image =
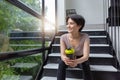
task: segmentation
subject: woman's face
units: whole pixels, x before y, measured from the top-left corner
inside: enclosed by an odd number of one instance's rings
[[[80,28],[80,26],[75,23],[70,17],[67,22],[67,28],[69,33],[76,32],[78,32]]]

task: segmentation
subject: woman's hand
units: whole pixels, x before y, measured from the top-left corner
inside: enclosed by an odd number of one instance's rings
[[[76,67],[78,63],[77,59],[73,60],[69,59],[67,56],[63,56],[65,57],[62,57],[62,59],[65,63],[67,65],[71,67]]]
[[[71,67],[75,67],[79,64],[78,63],[77,59],[73,59],[75,60],[70,60],[69,62],[69,66]]]
[[[62,60],[64,61],[66,65],[69,65],[70,59],[66,56],[62,56]]]

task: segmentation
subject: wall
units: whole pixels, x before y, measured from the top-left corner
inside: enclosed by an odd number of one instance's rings
[[[103,24],[104,23],[103,16],[104,16],[103,13],[103,0],[65,0],[66,2],[66,9],[76,9],[76,11],[79,15],[80,14],[84,16],[86,20],[86,24]]]
[[[102,26],[101,28],[101,23],[102,24],[104,24],[105,20],[104,19],[103,11],[104,11],[103,7],[104,3],[103,5],[104,0],[57,0],[57,7],[58,13],[57,11],[58,15],[57,13],[58,17],[58,21],[57,19],[58,23],[58,27],[62,25],[65,25],[66,9],[76,9],[76,11],[77,13],[82,15],[84,16],[86,21],[86,25],[89,24],[87,25],[92,24],[100,24],[100,25],[98,25],[101,30],[102,27],[103,30],[104,26],[102,25]],[[91,25],[92,27],[90,28],[96,28],[96,25]],[[88,28],[87,26],[86,28]]]
[[[103,12],[104,11],[103,6],[103,0],[57,0],[57,4],[58,14],[57,13],[58,17],[58,25],[64,25],[65,23],[65,19],[66,15],[65,17],[66,13],[66,9],[76,9],[76,11],[79,15],[80,14],[84,16],[86,20],[86,24],[104,24],[104,20],[105,21],[103,17],[104,17]]]
[[[57,15],[58,19],[58,27],[60,25],[64,25],[65,23],[65,9],[66,11],[65,6],[65,0],[57,0],[57,13],[58,17]]]

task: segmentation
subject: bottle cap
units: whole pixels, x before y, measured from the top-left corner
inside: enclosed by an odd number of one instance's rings
[[[73,48],[69,48],[65,50],[65,53],[68,54],[74,54],[75,50]]]

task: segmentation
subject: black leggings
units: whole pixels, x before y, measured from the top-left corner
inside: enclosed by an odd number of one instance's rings
[[[61,60],[60,60],[58,69],[57,74],[57,80],[65,80],[66,76],[66,69],[68,66]],[[89,61],[86,61],[82,63],[82,67],[84,76],[84,80],[93,80],[92,77],[89,65]],[[80,64],[78,64],[78,67],[80,67]]]

